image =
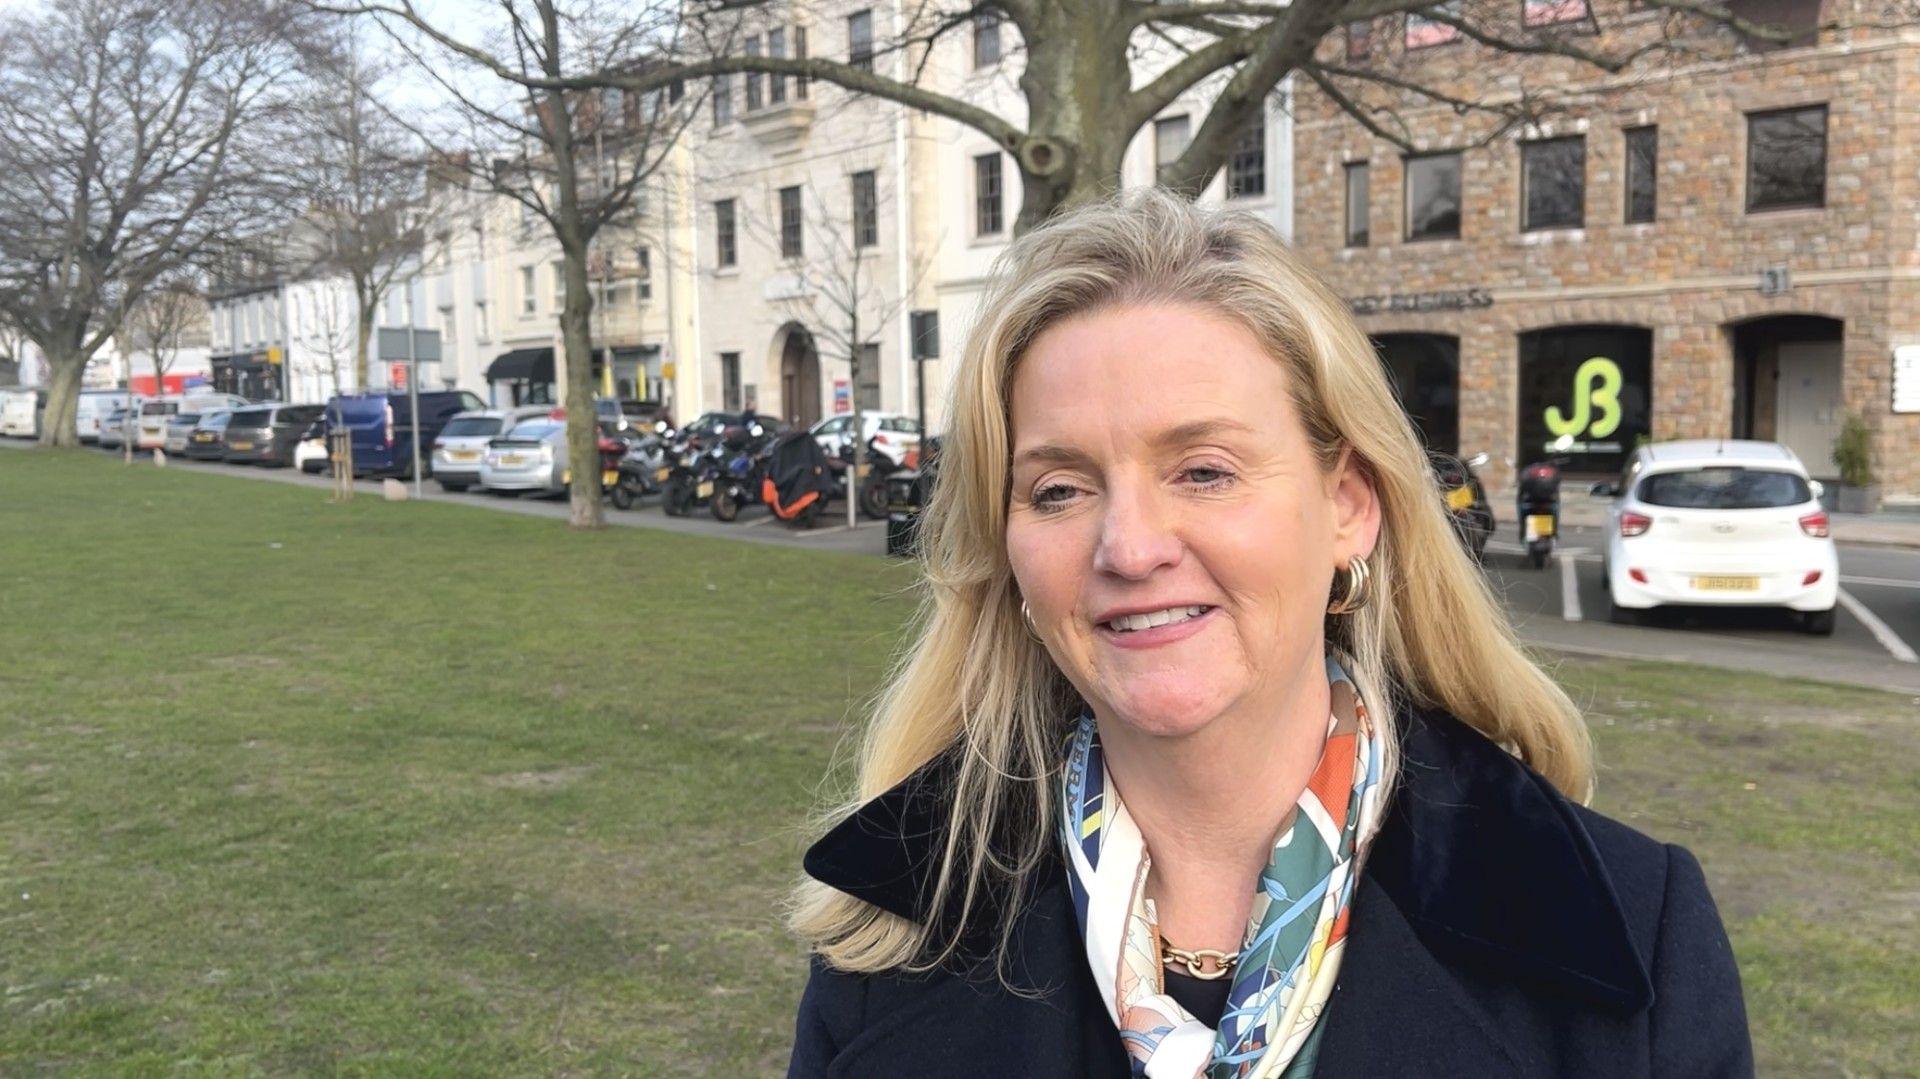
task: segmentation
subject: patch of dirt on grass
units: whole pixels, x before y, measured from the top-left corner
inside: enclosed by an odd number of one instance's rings
[[[546,790],[569,786],[592,773],[596,767],[588,765],[567,767],[541,771],[530,771],[483,777],[483,782],[490,787],[507,789]]]

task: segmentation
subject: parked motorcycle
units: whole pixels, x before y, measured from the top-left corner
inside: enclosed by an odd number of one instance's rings
[[[888,482],[890,477],[904,470],[906,466],[895,463],[893,459],[875,448],[877,438],[868,442],[860,468],[857,486],[860,512],[870,519],[883,520],[889,516]],[[836,488],[834,498],[846,498],[848,490],[848,476],[854,469],[850,452],[828,456],[829,467],[833,470]]]
[[[736,520],[742,506],[760,502],[767,452],[774,440],[772,430],[756,421],[744,425],[727,428],[720,439],[723,450],[722,467],[709,503],[710,512],[715,519],[728,523]]]
[[[687,516],[697,508],[706,506],[714,493],[715,483],[721,472],[724,447],[716,440],[710,442],[691,436],[682,443],[678,452],[669,456],[673,463],[664,482],[662,509],[669,516]]]
[[[1476,560],[1483,560],[1486,545],[1496,526],[1495,518],[1476,470],[1488,462],[1489,456],[1482,451],[1463,461],[1451,455],[1437,453],[1431,455],[1433,468],[1442,496],[1458,535]]]
[[[1520,521],[1520,535],[1530,565],[1537,569],[1545,566],[1557,541],[1561,496],[1561,469],[1567,461],[1565,457],[1553,457],[1526,467],[1520,474],[1517,486],[1517,511]]]
[[[637,501],[650,495],[662,494],[671,471],[668,443],[658,434],[647,434],[630,441],[617,466],[618,479],[610,488],[610,498],[615,508],[624,511],[632,508]]]

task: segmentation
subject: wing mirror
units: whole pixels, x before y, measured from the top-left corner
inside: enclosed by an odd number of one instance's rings
[[[1608,481],[1600,481],[1592,484],[1589,488],[1589,495],[1598,498],[1608,498],[1617,497],[1618,489],[1615,483]]]

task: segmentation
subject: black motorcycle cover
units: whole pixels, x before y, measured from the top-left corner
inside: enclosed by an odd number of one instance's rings
[[[836,483],[825,453],[807,430],[799,429],[780,436],[770,450],[763,481],[762,499],[779,519],[790,520],[816,500],[825,501],[835,489]]]

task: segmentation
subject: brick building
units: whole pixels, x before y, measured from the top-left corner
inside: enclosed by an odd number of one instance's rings
[[[1882,31],[1812,32],[1819,11],[1793,0],[1771,0],[1759,18],[1804,28],[1789,45],[1748,40],[1722,28],[1686,28],[1706,55],[1665,56],[1614,76],[1567,57],[1501,55],[1416,16],[1354,26],[1325,44],[1328,62],[1389,77],[1336,82],[1404,123],[1415,153],[1375,136],[1306,83],[1299,92],[1295,128],[1295,243],[1351,303],[1394,374],[1410,411],[1436,449],[1491,452],[1495,485],[1557,443],[1581,472],[1611,472],[1639,438],[1758,437],[1791,445],[1816,476],[1833,477],[1832,444],[1848,411],[1859,414],[1873,432],[1874,467],[1888,501],[1920,501],[1920,72],[1920,37]],[[1512,33],[1615,48],[1661,32],[1676,17],[1605,0],[1514,0]],[[1521,88],[1554,87],[1559,108],[1504,133],[1489,115],[1439,106],[1388,86],[1411,79],[1473,102],[1517,98]]]

